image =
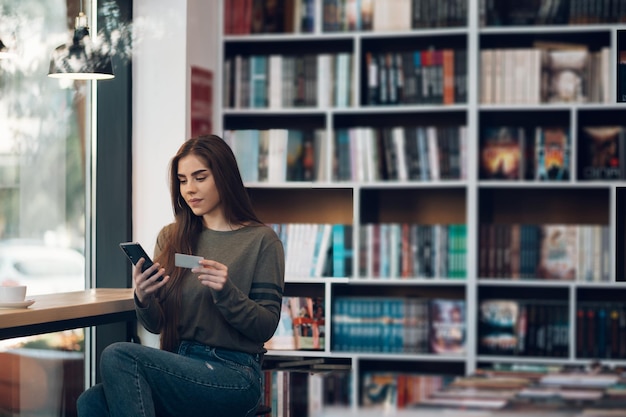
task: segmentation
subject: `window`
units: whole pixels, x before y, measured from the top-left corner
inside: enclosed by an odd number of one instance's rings
[[[13,53],[12,58],[0,60],[0,190],[0,285],[19,283],[28,285],[28,295],[76,290],[85,287],[84,271],[77,273],[77,267],[84,264],[85,247],[87,144],[90,134],[87,121],[89,116],[89,91],[87,82],[62,82],[46,77],[52,50],[69,39],[67,6],[64,1],[26,0],[19,1],[0,0],[0,38]]]
[[[63,0],[0,0],[0,38],[12,53],[10,59],[0,59],[0,285],[27,284],[27,296],[85,289],[86,254],[87,208],[89,156],[91,94],[89,82],[60,81],[47,77],[50,55],[54,48],[70,40],[73,17],[79,12]],[[85,387],[85,333],[82,328],[62,332],[0,341],[0,383],[7,395],[0,396],[0,414],[5,415],[75,415],[75,400]]]

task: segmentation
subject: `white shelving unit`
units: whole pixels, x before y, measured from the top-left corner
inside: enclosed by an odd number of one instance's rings
[[[324,296],[326,301],[326,343],[323,351],[268,352],[272,355],[301,357],[320,356],[349,358],[352,364],[353,389],[352,400],[353,408],[359,408],[359,378],[372,362],[389,362],[392,369],[399,363],[411,364],[409,369],[418,369],[424,363],[438,363],[444,373],[452,368],[470,374],[482,364],[498,363],[545,364],[585,364],[592,359],[576,357],[576,308],[581,301],[603,301],[617,290],[617,300],[626,295],[626,282],[618,274],[617,262],[623,262],[623,253],[617,253],[618,240],[625,230],[618,228],[618,201],[624,181],[582,181],[577,178],[578,124],[594,119],[594,112],[607,113],[606,122],[626,124],[624,104],[616,103],[616,58],[618,24],[571,25],[488,28],[480,27],[480,0],[468,0],[467,25],[462,27],[415,30],[404,32],[322,32],[322,0],[316,0],[315,33],[296,34],[224,35],[220,41],[224,59],[239,54],[285,54],[304,49],[332,52],[347,50],[355,55],[352,77],[353,105],[346,108],[324,107],[273,109],[260,108],[242,109],[220,108],[223,130],[314,127],[326,131],[326,140],[332,143],[333,133],[338,126],[345,127],[352,119],[358,123],[370,121],[375,125],[404,120],[406,124],[427,123],[430,118],[467,126],[467,178],[462,180],[421,182],[409,181],[380,181],[364,183],[349,181],[261,183],[248,184],[261,216],[267,223],[349,223],[356,229],[366,221],[376,218],[381,222],[393,217],[427,223],[433,222],[430,216],[441,216],[441,223],[463,222],[467,227],[466,280],[438,279],[374,279],[370,277],[321,278],[286,277],[288,294],[300,286]],[[466,302],[466,352],[463,356],[428,354],[385,354],[349,352],[336,352],[331,349],[332,299],[337,293],[424,294],[429,297],[453,293]],[[539,104],[535,105],[503,104],[480,104],[480,51],[486,46],[530,46],[534,40],[590,44],[610,47],[610,103]],[[608,226],[610,231],[610,282],[597,282],[488,279],[478,275],[479,225],[485,222],[528,222],[538,224],[560,221],[579,224],[594,222]],[[448,105],[423,105],[371,106],[363,104],[362,67],[366,47],[387,44],[392,51],[398,44],[406,48],[412,42],[417,50],[426,45],[449,44],[467,50],[467,102]],[[478,167],[481,120],[506,124],[519,122],[531,127],[537,117],[541,123],[551,121],[551,116],[569,127],[572,146],[571,179],[562,182],[512,181],[488,181],[479,179]],[[544,301],[555,294],[568,305],[570,354],[563,358],[478,355],[478,308],[483,297],[510,297],[517,293]],[[379,202],[376,213],[363,218],[365,199],[374,200],[374,193],[402,193],[410,199],[428,198],[439,209],[426,213],[409,213],[383,212],[388,208]],[[522,198],[517,207],[532,204],[544,206],[532,212],[499,212],[501,206],[492,203],[501,197],[510,198],[512,192]],[[355,251],[352,271],[358,271],[359,236],[354,232],[353,247]],[[554,211],[558,204],[561,199],[567,199],[568,211]],[[445,195],[462,202],[462,207],[450,207]],[[588,199],[599,195],[606,197],[601,202],[591,203]],[[606,360],[612,364],[625,364],[626,358]],[[217,85],[224,83],[224,74],[218,72]]]

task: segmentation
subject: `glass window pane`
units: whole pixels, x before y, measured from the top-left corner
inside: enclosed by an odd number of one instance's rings
[[[86,82],[61,81],[47,77],[51,53],[57,46],[70,41],[71,31],[68,27],[68,15],[78,11],[68,11],[66,2],[58,0],[0,0],[0,38],[13,54],[11,58],[0,60],[0,285],[23,284],[29,285],[27,295],[79,290],[84,289],[85,207],[86,140],[89,136],[85,129],[88,111],[88,86]]]
[[[0,285],[27,284],[27,298],[41,294],[81,290],[85,288],[86,173],[89,165],[87,157],[90,105],[89,82],[61,81],[47,77],[51,53],[57,46],[70,42],[74,21],[81,3],[89,13],[90,3],[59,0],[0,0],[0,39],[12,52],[9,59],[0,59]],[[83,328],[54,333],[0,341],[0,415],[23,416],[75,416],[75,401],[85,386],[85,337]]]

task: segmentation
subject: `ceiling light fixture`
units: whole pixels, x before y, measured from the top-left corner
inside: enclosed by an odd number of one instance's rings
[[[110,56],[94,48],[89,35],[89,29],[86,16],[82,10],[82,0],[81,1],[81,10],[75,21],[75,29],[71,45],[65,44],[61,45],[54,50],[51,58],[48,76],[54,78],[58,78],[80,80],[101,80],[114,78],[112,63]]]

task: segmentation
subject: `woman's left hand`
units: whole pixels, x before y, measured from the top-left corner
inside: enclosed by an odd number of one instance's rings
[[[203,259],[199,263],[203,266],[199,268],[193,268],[192,272],[196,273],[198,279],[201,284],[218,291],[222,290],[228,278],[228,268],[227,266],[216,261]]]

